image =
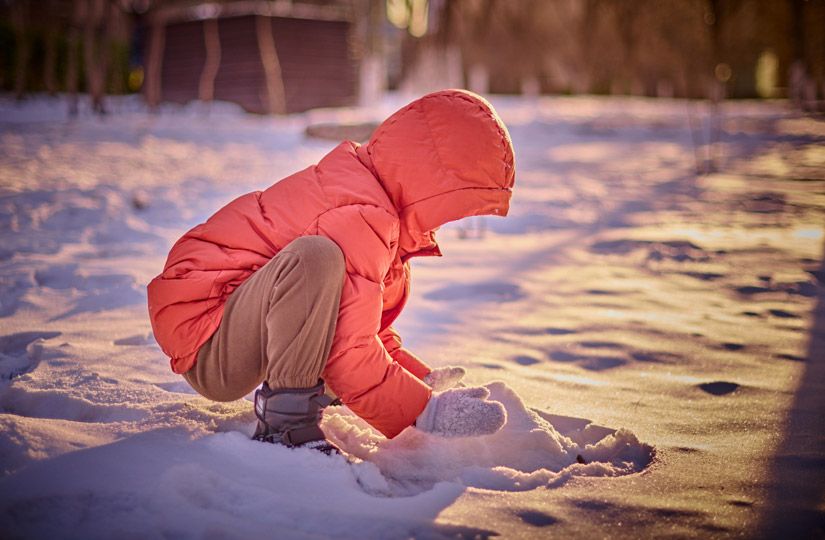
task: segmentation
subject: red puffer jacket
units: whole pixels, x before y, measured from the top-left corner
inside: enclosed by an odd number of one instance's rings
[[[199,348],[218,329],[226,299],[240,284],[293,240],[304,235],[322,235],[334,241],[346,255],[346,273],[333,347],[322,378],[348,407],[389,438],[396,435],[415,420],[430,397],[431,389],[420,380],[430,369],[402,346],[400,338],[389,326],[402,310],[409,292],[410,257],[440,254],[433,231],[444,223],[468,216],[486,214],[507,215],[514,179],[514,156],[510,137],[489,102],[467,91],[451,90],[432,93],[407,105],[381,124],[366,145],[342,142],[317,164],[284,179],[265,190],[242,195],[184,235],[172,248],[163,271],[148,286],[149,313],[155,336],[177,374],[192,368]]]

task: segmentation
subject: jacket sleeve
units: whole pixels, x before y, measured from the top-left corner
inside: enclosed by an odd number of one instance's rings
[[[379,336],[382,307],[383,279],[389,267],[397,240],[398,219],[382,208],[366,205],[348,205],[331,210],[319,217],[317,233],[335,241],[345,254],[347,275],[343,287],[335,336],[323,377],[330,387],[350,409],[386,436],[392,438],[414,422],[416,418],[423,410],[431,396],[431,389],[391,356]]]
[[[378,334],[387,351],[394,360],[408,371],[420,379],[422,379],[431,372],[431,368],[426,364],[416,355],[407,349],[403,347],[400,335],[391,327],[387,327]]]

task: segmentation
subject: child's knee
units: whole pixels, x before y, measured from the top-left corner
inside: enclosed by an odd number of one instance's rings
[[[343,253],[336,243],[324,236],[303,236],[290,243],[287,249],[300,257],[302,264],[311,269],[314,277],[327,280],[343,279],[345,268],[345,261]]]

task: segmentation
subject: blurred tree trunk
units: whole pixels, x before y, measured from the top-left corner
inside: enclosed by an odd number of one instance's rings
[[[708,22],[710,38],[710,64],[709,88],[710,108],[708,132],[707,159],[705,173],[717,172],[717,164],[716,149],[721,133],[721,122],[720,103],[726,96],[726,84],[730,77],[730,69],[722,60],[721,31],[724,7],[722,4],[723,0],[709,0],[709,18]]]
[[[820,33],[819,39],[823,49],[819,52],[823,55],[819,57],[819,89],[822,100],[820,103],[819,112],[825,112],[825,40]],[[820,2],[818,6],[819,20],[819,28],[825,28],[825,2]]]
[[[87,89],[91,98],[92,110],[99,114],[105,114],[105,93],[110,57],[110,46],[107,28],[108,19],[114,15],[115,4],[108,0],[87,0],[87,7],[83,30],[84,58]]]
[[[631,2],[617,2],[615,6],[618,23],[618,30],[621,41],[623,61],[620,71],[621,80],[619,85],[622,94],[637,95],[642,93],[638,83],[637,56],[637,32],[636,23],[638,16],[639,0]]]
[[[365,8],[360,19],[359,32],[364,46],[359,77],[359,102],[363,105],[373,104],[382,98],[387,86],[387,71],[384,40],[382,28],[386,18],[386,11],[385,0],[363,0],[361,5]]]
[[[442,0],[440,8],[433,13],[433,21],[428,24],[435,27],[429,31],[434,35],[434,42],[437,54],[443,59],[446,84],[450,87],[456,88],[465,86],[463,70],[462,53],[458,38],[459,29],[458,24],[460,14],[458,10],[459,0]]]
[[[145,76],[145,98],[150,108],[154,111],[158,106],[162,96],[162,67],[165,45],[165,23],[157,12],[151,14],[149,18],[150,36],[149,48],[147,56]],[[155,2],[156,8],[161,2]]]
[[[489,62],[490,50],[489,41],[489,32],[493,18],[493,14],[497,7],[497,0],[488,0],[483,8],[479,18],[474,24],[469,34],[471,41],[467,56],[469,65],[468,72],[468,85],[470,90],[482,94],[489,92],[490,69]]]
[[[206,55],[203,69],[200,78],[198,95],[200,100],[206,102],[211,102],[214,98],[215,82],[220,65],[221,59],[221,47],[218,23],[218,19],[208,19],[203,22],[203,27]]]
[[[256,31],[259,51],[265,74],[266,88],[266,98],[264,102],[266,111],[270,114],[286,114],[285,89],[280,64],[272,31],[272,22],[268,16],[256,16]]]
[[[411,56],[410,66],[406,73],[403,88],[408,91],[417,94],[448,88],[462,87],[465,85],[462,64],[462,53],[457,36],[457,18],[455,13],[458,3],[454,0],[444,0],[434,4],[428,13],[424,10],[428,9],[427,3],[421,0],[416,0],[412,5],[410,13],[409,33],[405,38],[411,43],[413,52]]]
[[[104,88],[108,88],[111,93],[117,95],[125,93],[127,88],[128,68],[130,42],[134,31],[132,27],[131,20],[124,10],[124,4],[119,0],[115,0],[110,4],[106,36],[106,46],[110,55],[109,66],[104,81]]]
[[[65,84],[66,90],[69,95],[69,116],[75,116],[78,111],[78,100],[80,60],[79,58],[81,25],[85,16],[86,6],[85,2],[77,0],[73,4],[72,12],[68,27],[67,46],[67,61],[66,80]]]
[[[806,56],[805,21],[805,0],[792,0],[791,5],[792,14],[791,19],[792,59],[789,74],[789,96],[794,106],[802,111],[810,108],[810,87],[812,83]],[[814,87],[813,94],[816,92]]]
[[[45,24],[43,79],[47,92],[51,95],[55,95],[57,91],[56,76],[57,47],[58,27],[55,15],[57,8],[56,0],[48,0],[47,7],[47,12]]]
[[[29,4],[28,0],[17,0],[12,2],[11,7],[11,22],[13,27],[15,46],[15,69],[14,90],[15,96],[18,100],[23,98],[26,90],[28,67],[31,51],[31,41],[29,35]]]
[[[592,91],[594,80],[593,66],[595,57],[597,53],[595,49],[594,29],[599,16],[600,0],[584,0],[583,14],[581,18],[581,23],[578,31],[580,56],[583,60],[575,71],[575,74],[571,86],[574,93],[583,93]]]

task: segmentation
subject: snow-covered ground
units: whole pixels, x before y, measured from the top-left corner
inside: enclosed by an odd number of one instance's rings
[[[113,100],[112,115],[67,120],[62,101],[39,97],[20,104],[0,98],[0,537],[243,538],[380,538],[752,536],[795,527],[823,527],[825,372],[825,269],[822,265],[825,206],[825,123],[790,113],[782,103],[728,103],[722,107],[724,133],[715,149],[718,172],[696,176],[696,155],[706,155],[707,109],[701,104],[662,100],[589,98],[493,99],[512,133],[517,155],[517,182],[510,216],[444,227],[439,235],[445,258],[413,261],[413,297],[397,325],[408,346],[433,365],[463,364],[472,383],[485,384],[509,411],[505,430],[485,438],[445,440],[410,429],[388,442],[343,408],[328,410],[324,430],[354,457],[353,462],[249,441],[254,422],[250,402],[212,403],[200,398],[174,373],[152,338],[145,305],[145,285],[161,269],[168,249],[177,237],[228,201],[317,161],[334,143],[307,139],[302,132],[310,121],[382,119],[405,101],[396,95],[371,111],[322,111],[281,119],[248,116],[229,106],[170,108],[148,115],[136,98]]]

